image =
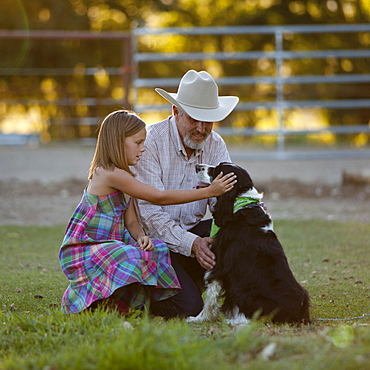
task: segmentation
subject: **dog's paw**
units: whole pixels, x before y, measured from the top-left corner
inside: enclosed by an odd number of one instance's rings
[[[250,321],[250,320],[246,318],[244,314],[239,314],[232,318],[230,318],[225,320],[227,324],[231,325],[232,326],[241,325],[245,325],[249,323]]]
[[[201,322],[205,321],[203,317],[204,316],[199,315],[197,316],[190,316],[186,318],[186,322],[193,322],[198,323],[196,322]]]

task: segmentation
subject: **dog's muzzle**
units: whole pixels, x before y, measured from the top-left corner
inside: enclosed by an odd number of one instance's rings
[[[213,179],[211,175],[210,177],[209,171],[211,168],[215,168],[214,167],[209,165],[203,164],[197,164],[195,167],[196,172],[198,177],[200,181],[206,184],[211,184],[211,183]]]

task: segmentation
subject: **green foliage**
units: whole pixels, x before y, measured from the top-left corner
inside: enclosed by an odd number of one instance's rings
[[[133,72],[137,72],[141,77],[180,77],[188,69],[207,70],[216,77],[231,76],[274,76],[276,72],[275,62],[262,58],[257,61],[239,61],[230,59],[222,62],[213,60],[160,63],[140,63],[139,71],[135,71],[127,66],[131,56],[129,48],[123,50],[123,40],[86,40],[77,38],[60,40],[46,39],[25,39],[0,39],[0,96],[5,102],[0,108],[0,129],[5,132],[30,133],[42,133],[44,143],[51,139],[93,137],[100,119],[113,110],[132,105],[134,93],[130,90],[130,80]],[[307,24],[367,23],[370,19],[370,8],[367,0],[325,1],[310,0],[294,1],[270,0],[188,0],[184,1],[164,0],[147,1],[137,0],[104,1],[98,0],[71,0],[67,1],[47,0],[1,0],[0,25],[5,30],[47,30],[120,31],[130,32],[134,27],[184,27]],[[156,38],[147,37],[139,44],[140,50],[151,52],[220,51],[225,52],[262,50],[269,51],[275,48],[275,38],[270,35],[168,36],[162,35]],[[369,32],[355,34],[325,35],[319,37],[315,34],[296,35],[284,34],[285,50],[344,49],[367,49],[370,44]],[[283,71],[289,75],[367,73],[367,58],[328,58],[323,60],[313,59],[285,62]],[[331,85],[327,84],[285,86],[284,95],[287,100],[365,98],[369,96],[369,84],[362,83],[360,88],[354,84]],[[274,84],[258,84],[251,86],[223,86],[220,92],[224,95],[236,95],[241,97],[241,101],[272,101],[276,99],[276,90]],[[368,124],[368,109],[358,109],[348,112],[341,110],[324,112],[330,124]],[[235,114],[232,119],[223,121],[222,125],[238,128],[253,127],[263,118],[276,123],[276,119],[262,110]],[[161,99],[152,88],[139,91],[140,103],[145,104]],[[364,134],[346,142],[361,147],[370,141],[368,135]],[[2,69],[13,69],[2,75]],[[29,68],[33,69],[33,73],[26,72]]]
[[[60,312],[59,303],[67,282],[59,267],[58,251],[64,232],[64,227],[35,227],[1,226],[0,254],[0,280],[2,284],[0,295],[0,369],[7,369],[223,369],[338,369],[366,369],[370,360],[368,349],[370,345],[370,316],[348,320],[369,313],[370,285],[370,273],[366,261],[370,225],[357,223],[338,223],[319,220],[275,220],[275,229],[284,247],[294,274],[308,290],[312,299],[312,319],[344,319],[337,321],[313,321],[312,325],[301,327],[254,322],[249,325],[233,328],[227,325],[223,319],[216,323],[188,324],[183,320],[165,320],[150,316],[145,312],[137,311],[126,317],[102,310],[74,315],[65,315]]]
[[[30,315],[26,317],[1,314],[0,369],[36,369],[47,368],[70,369],[219,369],[261,369],[270,366],[275,369],[312,369],[323,368],[327,369],[348,368],[365,369],[367,365],[370,334],[368,328],[359,326],[341,325],[334,327],[289,328],[284,326],[276,327],[265,327],[259,323],[253,323],[245,327],[231,328],[223,323],[211,326],[190,325],[178,320],[165,321],[158,318],[149,318],[145,313],[125,319],[115,314],[101,311],[79,315],[67,316],[54,312],[47,316]]]

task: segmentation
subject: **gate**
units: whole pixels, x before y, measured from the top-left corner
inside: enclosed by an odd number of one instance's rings
[[[315,134],[330,133],[334,135],[363,133],[367,136],[370,132],[370,96],[339,99],[327,99],[317,96],[312,99],[289,99],[284,92],[285,88],[295,85],[307,86],[307,90],[314,85],[323,84],[327,85],[336,84],[342,86],[353,84],[355,90],[360,90],[365,86],[369,94],[370,73],[335,73],[292,75],[284,73],[284,62],[303,62],[309,60],[320,60],[326,62],[332,60],[345,60],[349,64],[354,60],[360,60],[370,68],[370,55],[369,42],[365,42],[362,48],[350,49],[340,49],[336,48],[311,50],[303,49],[290,49],[285,44],[294,37],[306,37],[306,35],[322,38],[329,34],[339,37],[350,34],[357,40],[360,36],[368,40],[370,36],[370,24],[345,24],[337,25],[265,26],[178,28],[162,28],[158,29],[140,28],[133,30],[133,86],[136,92],[133,107],[135,111],[142,112],[154,111],[158,112],[170,110],[168,104],[142,104],[140,98],[140,90],[159,87],[175,92],[181,77],[186,70],[178,77],[142,77],[144,64],[155,63],[215,61],[222,63],[229,61],[269,61],[275,64],[275,73],[270,75],[246,76],[242,73],[237,76],[221,76],[215,79],[220,88],[263,84],[275,86],[275,98],[269,101],[246,101],[242,98],[235,111],[253,111],[260,109],[275,111],[277,118],[277,128],[260,130],[255,127],[219,127],[215,129],[224,137],[237,136],[247,137],[277,135],[277,150],[268,157],[285,158],[290,156],[286,149],[286,138],[290,136],[305,136]],[[167,36],[228,37],[237,35],[243,37],[254,35],[270,35],[273,41],[273,50],[231,51],[164,52],[142,51],[142,40],[153,45],[160,43],[155,41]],[[311,108],[343,110],[364,109],[367,113],[367,121],[354,124],[332,124],[323,128],[292,129],[286,126],[284,114],[287,110]],[[326,151],[313,151],[302,153],[294,153],[294,157],[315,158],[325,156],[370,156],[370,151],[364,150]]]

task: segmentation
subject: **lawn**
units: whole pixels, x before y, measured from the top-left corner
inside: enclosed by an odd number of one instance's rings
[[[144,312],[135,312],[127,318],[103,311],[70,316],[60,313],[60,299],[68,282],[59,268],[58,251],[65,227],[33,227],[1,226],[0,257],[0,320],[0,369],[225,369],[370,369],[370,272],[368,260],[370,225],[357,223],[349,224],[312,220],[276,220],[274,226],[286,252],[295,276],[310,293],[312,304],[311,313],[313,321],[312,325],[301,327],[255,322],[248,326],[230,327],[223,321],[206,324],[189,324],[180,319],[166,321],[148,315]]]

